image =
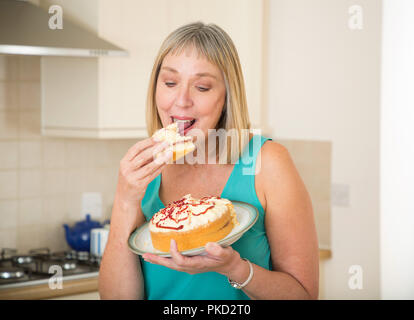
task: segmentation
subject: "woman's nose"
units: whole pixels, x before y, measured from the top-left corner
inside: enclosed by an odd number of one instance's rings
[[[179,107],[189,107],[193,105],[190,93],[190,86],[186,85],[182,85],[184,86],[181,86],[179,92],[178,90],[178,95],[176,99],[176,105]]]

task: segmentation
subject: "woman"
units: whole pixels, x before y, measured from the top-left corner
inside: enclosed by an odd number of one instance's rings
[[[131,147],[121,161],[118,181],[111,221],[110,233],[101,265],[99,280],[99,290],[102,298],[119,299],[316,299],[318,295],[318,247],[311,203],[304,185],[287,151],[284,147],[268,138],[249,135],[248,144],[232,144],[231,159],[239,159],[238,163],[210,164],[207,159],[204,163],[166,164],[172,153],[159,161],[154,160],[153,155],[165,149],[166,145],[151,138],[140,141]],[[168,36],[161,47],[152,72],[148,93],[147,110],[148,135],[178,119],[196,120],[187,135],[196,129],[202,132],[208,141],[210,130],[222,128],[239,132],[250,127],[242,74],[239,59],[233,43],[227,34],[218,26],[195,23],[181,27]],[[149,254],[139,258],[128,249],[127,240],[132,231],[150,219],[155,212],[188,193],[195,197],[218,195],[224,198],[249,202],[259,210],[259,217],[255,225],[230,247],[223,248],[216,243],[207,243],[206,248],[207,255],[188,257],[178,253],[175,241],[171,242],[171,259]],[[252,169],[257,174],[245,174],[246,169]],[[251,153],[253,161],[244,161]],[[259,145],[252,143],[259,138]]]

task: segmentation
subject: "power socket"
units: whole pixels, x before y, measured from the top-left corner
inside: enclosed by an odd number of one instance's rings
[[[91,218],[100,219],[102,218],[102,194],[99,192],[86,192],[82,193],[82,217],[86,217],[84,216],[89,213],[91,217]]]
[[[333,183],[331,189],[331,202],[333,206],[344,207],[349,207],[350,205],[350,186],[346,184],[337,184]]]

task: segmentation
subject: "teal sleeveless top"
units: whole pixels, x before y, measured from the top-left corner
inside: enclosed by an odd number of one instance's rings
[[[241,257],[271,271],[270,249],[267,237],[265,232],[264,219],[265,212],[257,196],[255,188],[255,173],[257,155],[264,142],[272,139],[257,135],[252,137],[234,166],[231,174],[220,196],[225,199],[242,201],[249,203],[257,208],[259,212],[258,220],[241,238],[231,245],[233,249],[238,251]],[[140,256],[145,288],[145,299],[154,300],[245,300],[250,298],[241,290],[231,287],[224,275],[214,272],[201,273],[192,275],[147,262]],[[159,197],[159,189],[161,182],[161,173],[148,185],[140,206],[147,221],[157,212],[165,207]]]

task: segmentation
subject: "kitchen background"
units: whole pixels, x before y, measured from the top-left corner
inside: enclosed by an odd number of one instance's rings
[[[393,182],[388,176],[407,176],[406,166],[397,167],[384,151],[394,151],[393,140],[407,136],[409,131],[399,132],[398,128],[405,116],[393,117],[391,112],[406,112],[405,103],[396,104],[392,99],[395,90],[392,84],[401,81],[394,47],[413,49],[412,41],[394,39],[399,31],[394,14],[401,12],[414,12],[414,6],[403,0],[394,1],[366,0],[228,0],[224,1],[174,0],[141,1],[81,0],[30,1],[46,10],[54,3],[63,7],[64,26],[69,21],[128,51],[129,57],[74,58],[0,54],[0,248],[15,248],[22,252],[47,246],[53,251],[68,250],[62,225],[83,219],[82,196],[84,192],[99,192],[102,196],[102,221],[110,218],[117,177],[119,161],[131,145],[146,135],[144,105],[148,76],[161,41],[170,31],[185,23],[198,20],[217,23],[229,33],[238,48],[246,80],[250,116],[254,127],[283,144],[289,149],[312,198],[320,246],[320,299],[347,299],[414,298],[414,280],[405,272],[414,266],[412,255],[414,241],[408,230],[414,223],[407,213],[412,206],[394,192],[393,183],[403,186],[404,180]],[[399,155],[412,160],[411,147],[401,139]],[[85,298],[98,298],[91,288]],[[414,65],[403,60],[405,69]],[[395,201],[399,203],[399,210],[393,210]],[[395,46],[386,46],[392,37]],[[393,263],[398,256],[400,269]],[[355,286],[355,279],[363,284]]]

